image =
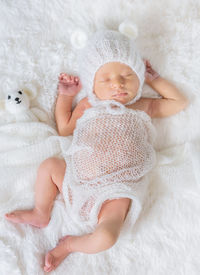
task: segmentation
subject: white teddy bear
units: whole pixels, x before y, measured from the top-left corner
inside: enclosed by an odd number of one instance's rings
[[[36,107],[34,107],[30,108],[30,100],[34,98],[34,93],[28,90],[22,89],[20,89],[15,91],[4,93],[5,99],[1,100],[0,103],[0,124],[16,122],[28,122],[39,121],[46,122],[48,121],[48,117],[46,113],[40,109]]]

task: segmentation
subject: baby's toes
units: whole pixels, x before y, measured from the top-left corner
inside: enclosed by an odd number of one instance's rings
[[[5,217],[9,220],[13,221],[14,222],[20,222],[22,220],[18,214],[19,213],[13,212],[5,214]]]
[[[5,214],[6,217],[15,217],[15,215],[16,217],[15,212],[13,212]]]
[[[48,272],[52,270],[54,266],[53,265],[53,261],[54,259],[53,254],[52,256],[49,252],[45,257],[45,262],[44,271]]]
[[[5,214],[5,217],[9,219],[12,215],[12,213],[9,213]]]

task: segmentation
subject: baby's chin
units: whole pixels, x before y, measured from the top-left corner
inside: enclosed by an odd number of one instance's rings
[[[123,104],[126,104],[133,100],[134,97],[130,98],[122,97],[118,97],[120,98],[111,98],[114,100]]]
[[[99,100],[113,100],[119,102],[123,104],[126,104],[133,100],[133,98],[134,98],[136,97],[131,95],[130,97],[130,94],[126,94],[128,95],[120,96],[115,96],[103,98],[100,98],[96,95]]]

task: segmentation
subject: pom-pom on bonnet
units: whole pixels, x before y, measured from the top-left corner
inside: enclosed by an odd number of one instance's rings
[[[75,32],[71,38],[72,44],[77,48],[81,49],[78,56],[78,64],[80,75],[80,79],[83,87],[88,98],[89,103],[94,106],[94,105],[99,104],[101,100],[97,97],[93,91],[94,79],[96,73],[99,68],[103,65],[110,62],[118,62],[123,63],[129,66],[137,75],[140,81],[140,85],[135,98],[125,104],[126,105],[132,104],[138,100],[141,96],[143,84],[144,84],[145,66],[135,44],[134,39],[137,35],[137,27],[129,22],[123,22],[119,27],[119,31],[107,30],[103,29],[98,31],[93,34],[91,38],[87,42],[86,35],[81,34],[83,39],[80,39],[80,29],[77,34],[77,36]],[[77,41],[80,43],[75,43]]]

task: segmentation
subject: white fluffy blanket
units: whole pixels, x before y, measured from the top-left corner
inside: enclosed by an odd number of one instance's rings
[[[78,65],[76,61],[76,50],[71,48],[69,35],[77,28],[82,28],[89,34],[102,26],[116,30],[120,22],[126,18],[133,18],[139,29],[138,45],[144,58],[149,58],[154,68],[163,76],[175,84],[190,100],[190,106],[179,114],[163,119],[154,119],[153,122],[158,132],[156,144],[158,163],[155,169],[151,172],[149,193],[142,212],[129,238],[122,238],[109,250],[96,254],[72,253],[64,261],[52,274],[87,274],[165,275],[169,274],[196,275],[200,273],[200,232],[200,171],[200,104],[199,95],[200,79],[199,75],[200,61],[199,43],[200,23],[199,19],[200,5],[199,1],[169,1],[159,0],[145,1],[117,0],[113,1],[99,0],[76,1],[70,0],[33,1],[29,0],[13,1],[0,0],[0,61],[1,99],[5,90],[4,82],[8,80],[13,82],[16,87],[30,83],[37,88],[38,94],[33,104],[47,112],[51,116],[48,124],[41,122],[11,123],[0,126],[0,275],[10,274],[37,275],[44,274],[43,269],[44,253],[56,246],[59,238],[66,234],[82,234],[84,230],[73,225],[66,215],[64,202],[59,195],[56,199],[50,223],[45,229],[38,229],[28,225],[13,224],[4,219],[4,214],[12,210],[32,208],[34,201],[34,185],[38,166],[45,159],[51,156],[62,157],[63,146],[67,149],[71,142],[72,137],[59,137],[55,129],[54,112],[58,74],[63,71],[78,74]],[[151,96],[157,95],[149,87],[145,86],[144,93]],[[74,105],[81,98],[76,98]]]

